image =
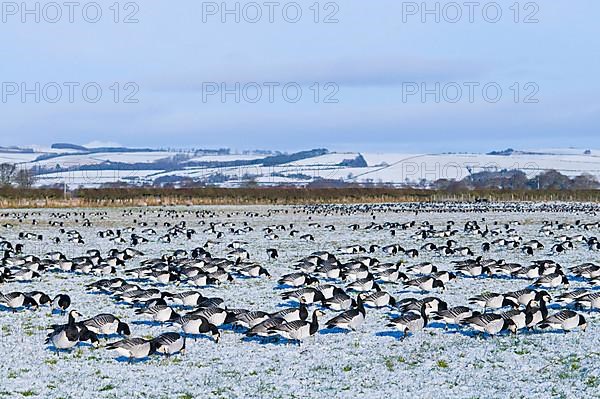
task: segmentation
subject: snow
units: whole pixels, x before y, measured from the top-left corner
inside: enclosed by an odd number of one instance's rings
[[[337,165],[341,163],[346,160],[352,160],[359,156],[359,153],[330,153],[324,155],[303,159],[285,164],[291,166],[310,166],[333,165]]]
[[[222,174],[230,177],[230,181],[219,184],[227,185],[240,179],[245,175],[255,176],[258,180],[270,182],[277,181],[277,174],[289,175],[302,174],[312,178],[337,179],[361,183],[387,183],[394,184],[415,183],[425,180],[430,182],[440,179],[462,179],[476,172],[520,169],[532,178],[549,169],[554,169],[570,177],[588,173],[600,179],[600,151],[592,149],[590,154],[584,154],[585,149],[554,149],[550,148],[515,152],[508,156],[471,153],[432,154],[420,153],[361,153],[368,166],[359,168],[338,166],[343,161],[356,158],[360,153],[339,153],[335,152],[274,166],[253,165],[230,167],[209,168],[189,166],[191,162],[225,162],[257,160],[267,156],[258,154],[205,155],[181,160],[178,169],[160,170],[154,171],[155,176],[149,176],[143,183],[152,183],[152,178],[173,176],[188,177],[201,180],[215,174]],[[37,166],[51,168],[58,164],[67,168],[76,169],[80,166],[99,165],[108,162],[131,163],[150,163],[174,157],[183,153],[163,151],[151,152],[131,152],[82,154],[75,151],[65,151],[64,155],[39,161],[32,161],[42,153],[24,154],[0,152],[0,162],[20,163],[27,167]],[[102,182],[119,181],[119,176],[110,181],[110,174],[102,173]],[[291,180],[298,180],[298,185],[307,181],[291,176]]]
[[[77,187],[81,186],[86,187],[96,187],[102,184],[110,183],[118,181],[125,182],[134,182],[138,180],[143,180],[148,176],[162,172],[162,170],[101,170],[68,171],[51,173],[40,175],[36,178],[35,185],[38,187],[46,185],[61,184],[67,183],[68,185]],[[150,178],[150,183],[153,181]]]
[[[149,163],[174,156],[178,153],[162,152],[152,152],[125,152],[121,153],[117,152],[82,154],[65,155],[57,157],[42,160],[30,163],[30,167],[38,166],[41,167],[55,167],[57,164],[63,167],[75,167],[85,165],[95,165],[107,162],[138,163]]]
[[[170,398],[329,397],[333,398],[432,397],[472,398],[511,397],[545,398],[552,397],[583,398],[597,396],[600,372],[598,347],[600,343],[600,321],[597,313],[583,312],[589,323],[588,330],[568,333],[544,332],[522,333],[515,337],[504,334],[493,338],[475,338],[469,331],[446,330],[439,324],[433,323],[423,331],[400,341],[398,332],[385,326],[389,316],[397,313],[388,309],[368,309],[365,323],[355,332],[343,333],[324,329],[300,346],[244,340],[240,332],[224,329],[218,345],[209,339],[189,340],[185,354],[167,358],[155,356],[131,365],[117,360],[114,352],[82,346],[58,357],[43,344],[48,325],[66,321],[64,316],[50,315],[47,307],[37,311],[0,312],[0,355],[3,365],[0,375],[0,397],[14,398],[29,395],[42,398],[78,397],[83,398]],[[240,279],[217,288],[200,289],[204,295],[224,297],[226,306],[276,311],[282,304],[276,282],[300,258],[318,250],[334,251],[341,246],[400,243],[405,248],[419,248],[424,242],[409,237],[416,230],[398,231],[395,238],[386,230],[348,230],[347,225],[358,222],[363,228],[374,220],[369,212],[343,215],[331,212],[309,214],[302,207],[175,207],[183,217],[168,220],[174,223],[184,220],[199,233],[190,241],[181,236],[169,244],[153,242],[137,246],[146,256],[127,262],[127,268],[136,267],[142,259],[156,257],[179,248],[190,250],[215,237],[200,222],[233,222],[237,228],[246,220],[255,230],[240,236],[221,226],[224,236],[210,252],[215,256],[225,256],[228,242],[243,240],[252,260],[258,261],[272,273],[273,279]],[[25,243],[25,252],[42,256],[49,251],[60,250],[69,257],[81,255],[90,248],[99,248],[104,255],[115,244],[95,235],[99,229],[133,227],[133,219],[146,220],[163,235],[168,228],[163,226],[166,214],[158,208],[142,208],[125,217],[122,209],[85,210],[93,226],[83,228],[72,216],[65,220],[65,230],[76,229],[83,235],[86,245],[66,243],[54,244],[49,239],[60,234],[59,227],[48,227],[51,212],[68,213],[76,210],[42,210],[19,223],[7,213],[0,214],[0,226],[9,221],[17,226],[12,229],[0,227],[0,235],[11,241]],[[599,217],[581,211],[547,213],[535,210],[522,214],[497,211],[484,213],[456,212],[415,214],[406,207],[381,207],[375,210],[376,222],[430,221],[439,229],[453,219],[460,232],[453,238],[479,252],[480,240],[461,232],[465,221],[485,218],[488,224],[518,220],[523,224],[514,227],[526,240],[537,238],[549,249],[554,239],[539,234],[539,228],[544,219],[573,223],[579,219],[598,223]],[[63,291],[72,296],[74,308],[87,317],[104,312],[113,313],[130,324],[134,336],[155,336],[176,327],[148,325],[128,307],[116,304],[108,295],[86,293],[83,286],[99,277],[46,271],[41,280],[24,283],[11,282],[0,285],[1,292],[41,290],[53,295]],[[450,282],[445,292],[436,294],[452,306],[465,304],[470,296],[486,291],[502,292],[524,288],[530,282],[517,279],[459,279]],[[597,261],[597,253],[588,250],[584,244],[576,244],[576,249],[561,255],[551,255],[547,249],[537,253],[535,259],[552,258],[566,266]],[[440,257],[422,250],[421,257],[412,260],[379,252],[372,255],[383,261],[395,262],[404,259],[411,263],[431,261],[442,269],[452,269],[451,261],[463,257]],[[307,242],[281,232],[279,241],[264,238],[263,227],[280,223],[314,235],[315,241]],[[487,256],[527,264],[532,260],[518,250],[494,249]],[[384,284],[384,288],[398,298],[422,295],[399,285]],[[20,241],[16,238],[21,230],[43,234],[45,241]],[[335,225],[335,232],[308,226],[315,222]],[[214,211],[214,216],[197,218],[192,214],[199,209]],[[278,248],[280,259],[267,259],[266,248]],[[573,230],[565,234],[598,235],[598,228],[591,231]],[[189,288],[184,285],[159,288],[175,292]],[[572,289],[588,284],[573,278]],[[246,212],[257,212],[261,217],[247,218]],[[106,216],[92,215],[94,211],[106,212]],[[138,211],[147,212],[147,217],[139,218]],[[347,261],[352,255],[338,255]],[[443,239],[426,240],[441,244]],[[326,320],[335,313],[327,310]],[[440,204],[438,208],[447,210],[448,205]],[[40,222],[31,226],[32,217]],[[562,291],[553,289],[552,296]]]
[[[263,159],[269,155],[251,154],[241,154],[239,155],[231,154],[229,155],[208,155],[196,157],[192,158],[187,161],[188,163],[195,162],[228,162],[242,160],[250,160]]]

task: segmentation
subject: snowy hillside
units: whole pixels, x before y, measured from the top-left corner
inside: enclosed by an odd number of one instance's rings
[[[97,187],[104,184],[118,182],[139,185],[191,181],[228,187],[240,185],[252,181],[262,185],[305,185],[318,180],[337,180],[346,182],[400,185],[434,181],[440,179],[462,179],[476,172],[518,169],[524,172],[531,178],[546,170],[553,169],[565,175],[572,177],[587,173],[600,178],[600,150],[569,149],[545,149],[526,151],[509,150],[492,152],[487,154],[469,153],[430,154],[422,153],[342,153],[323,150],[314,150],[288,154],[260,151],[237,154],[225,149],[215,150],[200,150],[140,149],[113,147],[90,148],[66,144],[62,144],[47,148],[36,146],[26,148],[0,147],[0,163],[15,164],[19,168],[32,170],[36,176],[36,186],[43,186],[66,183],[70,186]]]

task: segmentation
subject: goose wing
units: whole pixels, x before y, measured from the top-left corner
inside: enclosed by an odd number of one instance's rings
[[[555,324],[561,324],[565,321],[576,316],[578,314],[571,310],[563,310],[559,312],[546,318],[542,323]]]
[[[331,319],[325,324],[329,325],[327,326],[332,325],[344,324],[348,323],[354,319],[359,313],[358,309],[353,309],[346,311],[335,317]]]
[[[309,324],[308,322],[300,320],[299,320],[288,323],[285,323],[271,328],[268,330],[279,332],[284,332],[289,333],[294,332],[299,330],[303,327]]]

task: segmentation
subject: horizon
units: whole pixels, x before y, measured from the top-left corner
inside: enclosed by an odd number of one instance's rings
[[[66,146],[84,147],[89,150],[106,149],[151,150],[188,151],[211,151],[226,150],[233,155],[241,155],[244,153],[283,153],[287,154],[292,153],[320,149],[317,147],[311,147],[289,150],[283,150],[275,148],[242,148],[216,147],[204,147],[201,145],[192,145],[183,147],[171,146],[129,146],[114,142],[101,142],[95,141],[93,142],[81,144],[73,142],[65,142],[43,143],[4,146],[0,144],[0,149],[32,150],[35,152],[43,152],[46,150],[67,150],[67,148],[62,148],[52,147],[57,145]],[[496,148],[478,152],[474,151],[412,152],[388,151],[386,153],[429,154],[435,154],[439,155],[448,154],[468,154],[495,155],[500,152],[531,153],[542,154],[551,151],[559,151],[563,150],[587,152],[598,150],[592,147],[578,147],[572,146],[545,148],[515,148],[510,146],[506,148]],[[387,151],[363,151],[358,149],[343,151],[330,148],[322,148],[331,153],[346,153],[350,154],[373,153],[385,154]]]

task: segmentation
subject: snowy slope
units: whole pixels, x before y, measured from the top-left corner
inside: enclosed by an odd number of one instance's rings
[[[226,186],[234,186],[250,178],[260,183],[305,185],[317,179],[328,179],[362,183],[383,183],[399,185],[424,181],[430,182],[440,179],[462,179],[472,173],[510,169],[522,170],[531,178],[549,169],[554,169],[570,177],[588,173],[600,178],[600,151],[568,148],[564,149],[538,149],[523,151],[508,151],[501,155],[469,153],[428,154],[424,153],[343,153],[333,152],[277,164],[267,162],[265,153],[250,153],[221,155],[213,154],[194,156],[193,152],[159,151],[131,151],[83,153],[77,150],[62,150],[31,147],[35,151],[28,153],[0,148],[0,162],[16,163],[23,168],[34,168],[43,172],[36,185],[45,185],[49,181],[63,178],[65,174],[57,176],[54,171],[67,173],[73,184],[95,187],[108,182],[127,181],[133,184],[152,184],[155,179],[190,178],[202,182]],[[345,161],[358,159],[361,155],[368,166],[341,166]],[[39,156],[50,157],[46,159],[34,160]],[[211,166],[196,166],[204,162]],[[135,168],[127,166],[135,163]],[[239,166],[230,166],[237,162]],[[84,169],[96,169],[92,172]]]

